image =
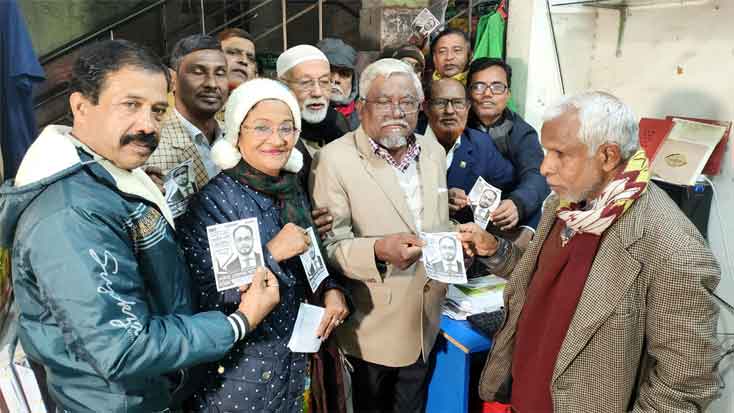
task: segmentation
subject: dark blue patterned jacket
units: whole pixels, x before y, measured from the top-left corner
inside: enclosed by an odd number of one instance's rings
[[[200,389],[188,403],[190,410],[216,412],[234,411],[241,412],[300,412],[303,407],[303,394],[307,377],[308,354],[292,353],[287,347],[300,304],[308,298],[310,291],[300,260],[296,257],[277,263],[265,246],[286,224],[281,222],[279,206],[271,198],[236,181],[224,173],[220,173],[192,198],[187,212],[177,223],[181,244],[189,264],[200,311],[220,310],[226,313],[236,309],[241,298],[236,289],[217,292],[215,284],[206,232],[206,226],[248,218],[257,217],[265,264],[277,277],[280,285],[280,302],[268,316],[221,360],[202,367]],[[329,277],[322,285],[321,290],[338,287],[333,278]],[[302,192],[301,200],[303,207],[310,211],[310,203]]]

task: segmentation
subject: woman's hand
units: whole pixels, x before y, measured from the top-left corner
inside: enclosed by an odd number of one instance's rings
[[[259,323],[267,316],[280,301],[279,286],[277,279],[271,271],[264,267],[258,267],[254,275],[251,283],[240,288],[241,296],[241,301],[239,305],[239,309],[247,318],[250,328],[254,330]]]
[[[303,253],[310,247],[310,239],[306,230],[292,223],[287,223],[278,233],[275,237],[268,242],[266,246],[275,260],[280,262]]]
[[[335,328],[342,324],[343,320],[350,314],[347,306],[345,297],[341,291],[337,289],[329,289],[324,294],[324,298],[325,312],[316,333],[319,338],[326,340]]]

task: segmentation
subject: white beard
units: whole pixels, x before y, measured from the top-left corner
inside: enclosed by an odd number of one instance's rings
[[[323,99],[306,99],[301,110],[301,115],[302,119],[311,124],[316,124],[322,122],[325,118],[327,114],[328,108],[328,100],[321,98]],[[307,105],[318,103],[324,104],[324,108],[320,110],[316,111],[309,109]]]
[[[382,138],[379,142],[379,144],[388,149],[396,149],[407,145],[407,138],[402,135],[397,134],[393,135],[390,135]]]

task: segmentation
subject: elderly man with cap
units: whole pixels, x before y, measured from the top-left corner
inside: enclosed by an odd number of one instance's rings
[[[312,180],[312,196],[315,206],[328,206],[334,217],[333,226],[325,241],[328,259],[346,275],[353,298],[354,313],[336,333],[338,343],[349,357],[354,368],[353,389],[356,411],[420,412],[424,410],[432,348],[438,333],[441,303],[445,297],[446,285],[427,278],[424,264],[419,260],[423,243],[417,235],[421,232],[442,232],[449,228],[445,151],[437,142],[414,134],[418,110],[423,97],[420,81],[410,66],[396,59],[381,59],[367,67],[361,75],[360,90],[364,96],[356,103],[362,125],[317,152]]]
[[[338,138],[350,130],[348,123],[344,116],[329,105],[331,94],[331,74],[329,60],[323,52],[314,46],[304,44],[293,47],[282,53],[277,60],[276,67],[278,78],[287,84],[294,93],[298,101],[301,110],[302,126],[300,135],[311,155],[322,146]]]
[[[354,48],[353,48],[340,39],[332,38],[325,38],[316,45],[328,58],[331,68],[331,103],[333,107],[347,119],[350,130],[355,130],[359,125],[360,121],[357,113],[355,109],[355,102],[358,92],[358,80],[356,72],[356,66],[357,54]]]

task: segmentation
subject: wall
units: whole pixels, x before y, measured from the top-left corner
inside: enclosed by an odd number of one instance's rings
[[[673,1],[661,0],[635,3],[662,3],[657,5],[635,6],[623,10],[625,25],[620,38],[620,14],[618,10],[575,6],[552,7],[552,15],[566,93],[573,93],[588,89],[602,89],[610,91],[631,105],[640,117],[662,117],[674,114],[728,120],[734,119],[734,83],[731,79],[731,69],[734,65],[734,2],[726,0]],[[547,52],[546,47],[552,48],[552,36],[545,1],[541,0],[512,1],[508,31],[508,60],[519,75],[512,89],[521,110],[532,125],[539,127],[542,113],[548,102],[560,96],[555,54]],[[734,144],[730,141],[722,174],[713,179],[720,199],[714,205],[709,223],[709,237],[712,248],[722,267],[722,279],[717,292],[729,302],[734,304],[734,269],[730,266],[734,255],[734,238],[730,235],[734,229],[734,168],[731,149]],[[726,386],[710,411],[716,413],[734,413],[734,356],[727,359],[720,367]],[[734,333],[734,314],[722,308],[719,332]],[[734,340],[720,336],[725,345],[731,348]],[[731,256],[727,259],[726,242]]]
[[[32,36],[32,42],[37,55],[43,55],[73,39],[97,28],[112,19],[123,14],[138,4],[134,1],[102,0],[68,0],[64,1],[50,0],[19,0],[18,4],[25,18],[28,29]]]

